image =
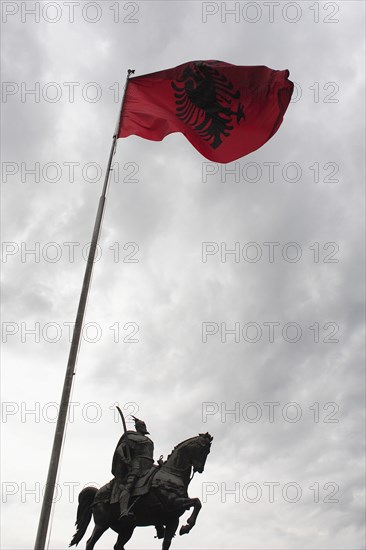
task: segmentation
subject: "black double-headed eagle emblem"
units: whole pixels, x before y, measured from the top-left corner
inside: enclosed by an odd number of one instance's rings
[[[234,91],[234,86],[215,66],[217,62],[196,61],[191,63],[183,69],[181,77],[171,83],[174,92],[176,107],[176,116],[191,128],[214,149],[219,147],[224,138],[228,137],[234,128],[233,124],[235,120],[238,125],[245,116],[243,107],[240,103],[240,90]]]

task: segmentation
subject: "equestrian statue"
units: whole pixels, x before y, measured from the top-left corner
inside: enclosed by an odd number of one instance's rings
[[[83,537],[93,516],[95,525],[91,536],[86,543],[86,550],[93,550],[96,543],[109,527],[119,534],[113,550],[124,550],[136,527],[154,525],[156,530],[156,538],[163,539],[162,550],[168,550],[178,527],[180,516],[193,506],[193,511],[186,524],[181,526],[179,535],[187,534],[193,528],[202,505],[198,498],[188,498],[188,486],[195,472],[203,473],[213,438],[208,432],[188,439],[177,445],[164,462],[161,456],[154,466],[154,445],[144,422],[134,416],[135,430],[127,430],[125,420],[121,409],[117,407],[123,423],[124,433],[118,442],[113,456],[112,465],[113,479],[98,490],[94,487],[86,487],[79,494],[76,524],[77,530],[71,541],[70,546],[77,545]]]

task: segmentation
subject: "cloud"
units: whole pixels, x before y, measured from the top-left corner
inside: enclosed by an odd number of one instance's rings
[[[178,442],[206,430],[215,436],[204,474],[193,479],[190,494],[203,499],[208,482],[217,492],[207,497],[190,539],[174,538],[173,548],[322,548],[362,548],[362,484],[363,361],[364,293],[363,240],[362,133],[364,77],[360,39],[365,12],[360,2],[317,3],[275,7],[274,23],[270,23],[268,8],[258,2],[231,16],[223,12],[226,3],[209,3],[219,11],[202,22],[207,2],[155,2],[99,3],[100,12],[76,5],[72,23],[68,7],[60,2],[61,20],[51,25],[42,11],[39,24],[20,11],[4,22],[3,77],[17,91],[3,103],[5,144],[3,148],[3,256],[4,436],[8,449],[3,462],[7,529],[3,536],[3,546],[10,549],[33,547],[57,411],[89,243],[127,69],[143,75],[195,59],[218,59],[241,65],[266,65],[279,69],[289,68],[298,91],[277,134],[260,150],[225,167],[205,162],[182,135],[174,134],[157,143],[133,137],[119,140],[87,310],[72,399],[74,415],[68,426],[49,548],[62,548],[72,535],[79,490],[91,481],[100,485],[110,480],[110,459],[122,429],[114,413],[116,401],[146,421],[155,443],[156,457],[169,454]],[[153,529],[136,530],[129,548],[153,547]],[[254,492],[245,493],[248,482],[263,491],[258,502],[250,502]],[[290,502],[295,487],[283,488],[293,482],[302,490],[298,502]],[[115,533],[105,533],[100,545],[115,545]],[[274,503],[269,501],[269,482],[277,483]],[[295,24],[288,21],[298,9],[302,16]],[[247,21],[257,8],[260,17],[256,23]],[[20,503],[24,522],[18,530]],[[59,101],[49,100],[60,91]]]

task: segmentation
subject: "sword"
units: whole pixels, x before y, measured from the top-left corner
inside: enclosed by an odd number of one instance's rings
[[[127,432],[127,428],[124,416],[121,409],[117,404],[116,407],[120,415],[122,422],[124,431],[126,438],[126,452],[128,456],[127,457],[128,460],[131,461],[131,454],[129,445],[129,441]],[[138,496],[127,509],[127,514],[129,513],[136,503],[136,502],[142,497]]]
[[[131,461],[131,454],[130,449],[128,436],[127,432],[127,428],[124,416],[121,409],[117,404],[116,407],[120,415],[122,421],[125,437],[126,435],[126,448],[127,460],[130,461]]]

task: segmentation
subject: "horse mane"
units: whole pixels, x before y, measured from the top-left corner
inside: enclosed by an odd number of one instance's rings
[[[192,441],[201,437],[206,437],[210,444],[213,438],[208,432],[205,434],[201,434],[201,433],[197,436],[192,437],[185,440],[176,445],[168,456],[166,460],[168,460],[173,454],[176,451],[180,448],[184,446]]]
[[[181,442],[175,446],[171,452],[167,457],[167,461],[173,454],[173,453],[181,447],[193,440],[197,438],[197,436],[195,436],[190,438],[189,438]]]

